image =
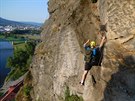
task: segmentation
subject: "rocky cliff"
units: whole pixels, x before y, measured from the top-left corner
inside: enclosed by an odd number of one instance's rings
[[[64,101],[66,88],[69,87],[70,94],[81,96],[83,97],[84,101],[135,101],[135,0],[49,0],[48,6],[49,6],[48,10],[50,14],[49,19],[45,22],[44,26],[44,30],[42,32],[42,42],[36,48],[35,54],[34,56],[32,65],[30,69],[33,77],[32,84],[34,88],[32,94],[33,101]],[[79,84],[83,71],[84,67],[83,52],[84,54],[83,44],[87,39],[94,40],[99,44],[101,37],[98,33],[99,30],[104,31],[106,30],[107,41],[104,48],[103,58],[101,66],[96,66],[91,69],[87,77],[86,81],[85,86],[80,86]],[[91,2],[96,1],[98,2]]]

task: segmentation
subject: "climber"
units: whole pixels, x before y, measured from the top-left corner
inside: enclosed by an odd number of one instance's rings
[[[99,61],[99,57],[97,56],[99,52],[100,54],[101,50],[101,49],[106,41],[106,39],[105,35],[101,37],[103,38],[102,39],[100,44],[97,48],[96,45],[95,41],[91,41],[90,43],[90,40],[86,40],[88,41],[84,44],[85,52],[85,58],[84,56],[85,63],[84,74],[83,72],[82,78],[80,84],[83,85],[84,85],[86,77],[89,71],[92,67],[93,66],[97,66]]]

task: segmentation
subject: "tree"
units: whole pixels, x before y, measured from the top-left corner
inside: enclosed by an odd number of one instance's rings
[[[17,79],[25,73],[27,72],[30,65],[32,58],[33,53],[34,55],[34,51],[36,44],[32,42],[28,42],[28,44],[27,42],[24,49],[20,48],[16,49],[15,48],[14,55],[15,56],[8,58],[7,66],[11,68],[11,73],[10,71],[8,78],[7,76],[7,80],[11,79],[15,80]]]
[[[28,42],[25,46],[27,53],[28,54],[32,56],[34,53],[35,48],[36,44],[35,42]]]
[[[7,63],[7,67],[10,68],[14,67],[14,62],[12,57],[9,57]]]
[[[27,60],[29,57],[29,56],[26,50],[18,49],[17,49],[14,54],[14,61],[16,65],[14,66],[16,67],[20,67],[21,68],[26,67]]]

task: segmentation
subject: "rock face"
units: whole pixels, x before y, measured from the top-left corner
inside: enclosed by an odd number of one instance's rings
[[[44,29],[42,33],[42,42],[36,47],[35,56],[34,55],[31,71],[33,78],[32,85],[33,83],[33,91],[32,95],[33,101],[38,101],[36,100],[45,101],[64,101],[65,91],[67,86],[69,87],[71,94],[75,94],[83,97],[84,101],[135,101],[135,0],[98,0],[97,3],[92,3],[91,0],[49,0],[49,8],[48,8],[50,15],[49,19],[45,22]],[[99,44],[101,37],[98,33],[99,30],[107,30],[106,37],[107,35],[107,42],[104,48],[103,60],[102,61],[102,66],[96,66],[91,69],[87,77],[86,81],[85,86],[80,86],[79,84],[83,71],[84,67],[83,52],[84,54],[83,44],[87,39],[94,40]]]

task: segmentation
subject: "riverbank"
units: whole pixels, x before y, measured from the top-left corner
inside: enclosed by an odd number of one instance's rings
[[[0,41],[4,41],[5,40],[12,43],[12,44],[15,43],[13,44],[23,43],[28,40],[23,37],[14,35],[8,35],[8,36],[4,34],[0,34]]]

